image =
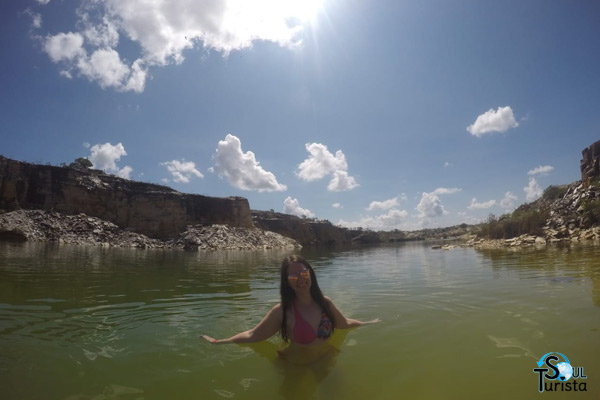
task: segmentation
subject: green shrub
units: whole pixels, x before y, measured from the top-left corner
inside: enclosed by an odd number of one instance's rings
[[[82,157],[75,159],[69,166],[72,167],[92,168],[93,166],[92,162],[89,159]]]
[[[559,187],[560,186],[549,185],[544,191],[542,196],[544,200],[553,201],[563,197],[567,191],[569,189],[565,186]]]
[[[517,210],[510,215],[508,214],[501,216],[498,220],[492,213],[488,218],[488,222],[481,226],[481,235],[493,239],[507,239],[525,234],[534,235],[542,235],[542,227],[546,224],[547,212],[534,210],[528,211],[521,211]]]
[[[582,205],[583,209],[583,218],[585,223],[591,225],[595,225],[600,223],[600,199],[596,199],[594,200],[588,200],[584,201]]]

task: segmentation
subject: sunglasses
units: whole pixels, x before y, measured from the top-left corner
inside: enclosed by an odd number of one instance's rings
[[[288,274],[288,280],[292,281],[296,281],[301,277],[305,279],[308,279],[310,276],[310,272],[308,269],[304,269],[297,274]]]

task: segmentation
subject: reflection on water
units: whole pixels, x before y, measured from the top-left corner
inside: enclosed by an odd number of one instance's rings
[[[505,271],[511,271],[516,274],[522,279],[539,279],[544,281],[543,285],[578,284],[584,285],[591,281],[592,287],[592,301],[600,308],[600,246],[580,246],[552,246],[540,249],[532,248],[517,250],[477,250],[486,258],[491,260],[493,270],[498,273]]]
[[[550,247],[544,250],[489,250],[459,249],[443,252],[418,243],[344,250],[304,249],[302,254],[313,263],[321,287],[345,315],[360,319],[382,318],[381,323],[349,331],[337,330],[329,343],[334,349],[316,360],[301,359],[310,355],[290,349],[288,362],[276,357],[281,344],[276,339],[249,346],[213,346],[197,338],[203,332],[222,338],[253,327],[279,299],[279,264],[287,252],[184,252],[0,243],[0,383],[5,399],[53,399],[342,398],[355,399],[436,398],[459,399],[471,397],[528,399],[538,394],[532,369],[540,356],[551,351],[562,352],[587,371],[589,388],[600,387],[600,362],[594,354],[600,337],[600,247]]]
[[[248,344],[242,346],[250,348],[259,355],[270,362],[279,372],[282,377],[278,392],[283,397],[287,399],[312,399],[316,394],[321,382],[325,380],[334,369],[338,356],[349,330],[335,330],[329,341],[314,347],[302,347],[292,344],[286,346],[282,343],[276,344],[270,340],[254,344]]]

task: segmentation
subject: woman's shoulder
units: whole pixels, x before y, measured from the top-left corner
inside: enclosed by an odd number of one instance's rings
[[[273,306],[269,312],[270,313],[272,313],[278,316],[282,316],[283,314],[283,308],[281,303],[277,303],[277,304]]]

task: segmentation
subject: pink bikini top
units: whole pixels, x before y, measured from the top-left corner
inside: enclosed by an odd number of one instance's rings
[[[317,333],[313,328],[302,316],[298,310],[294,301],[293,305],[295,321],[293,331],[293,338],[295,342],[302,344],[310,344],[317,338],[328,339],[332,332],[332,326],[331,322],[323,310]]]

